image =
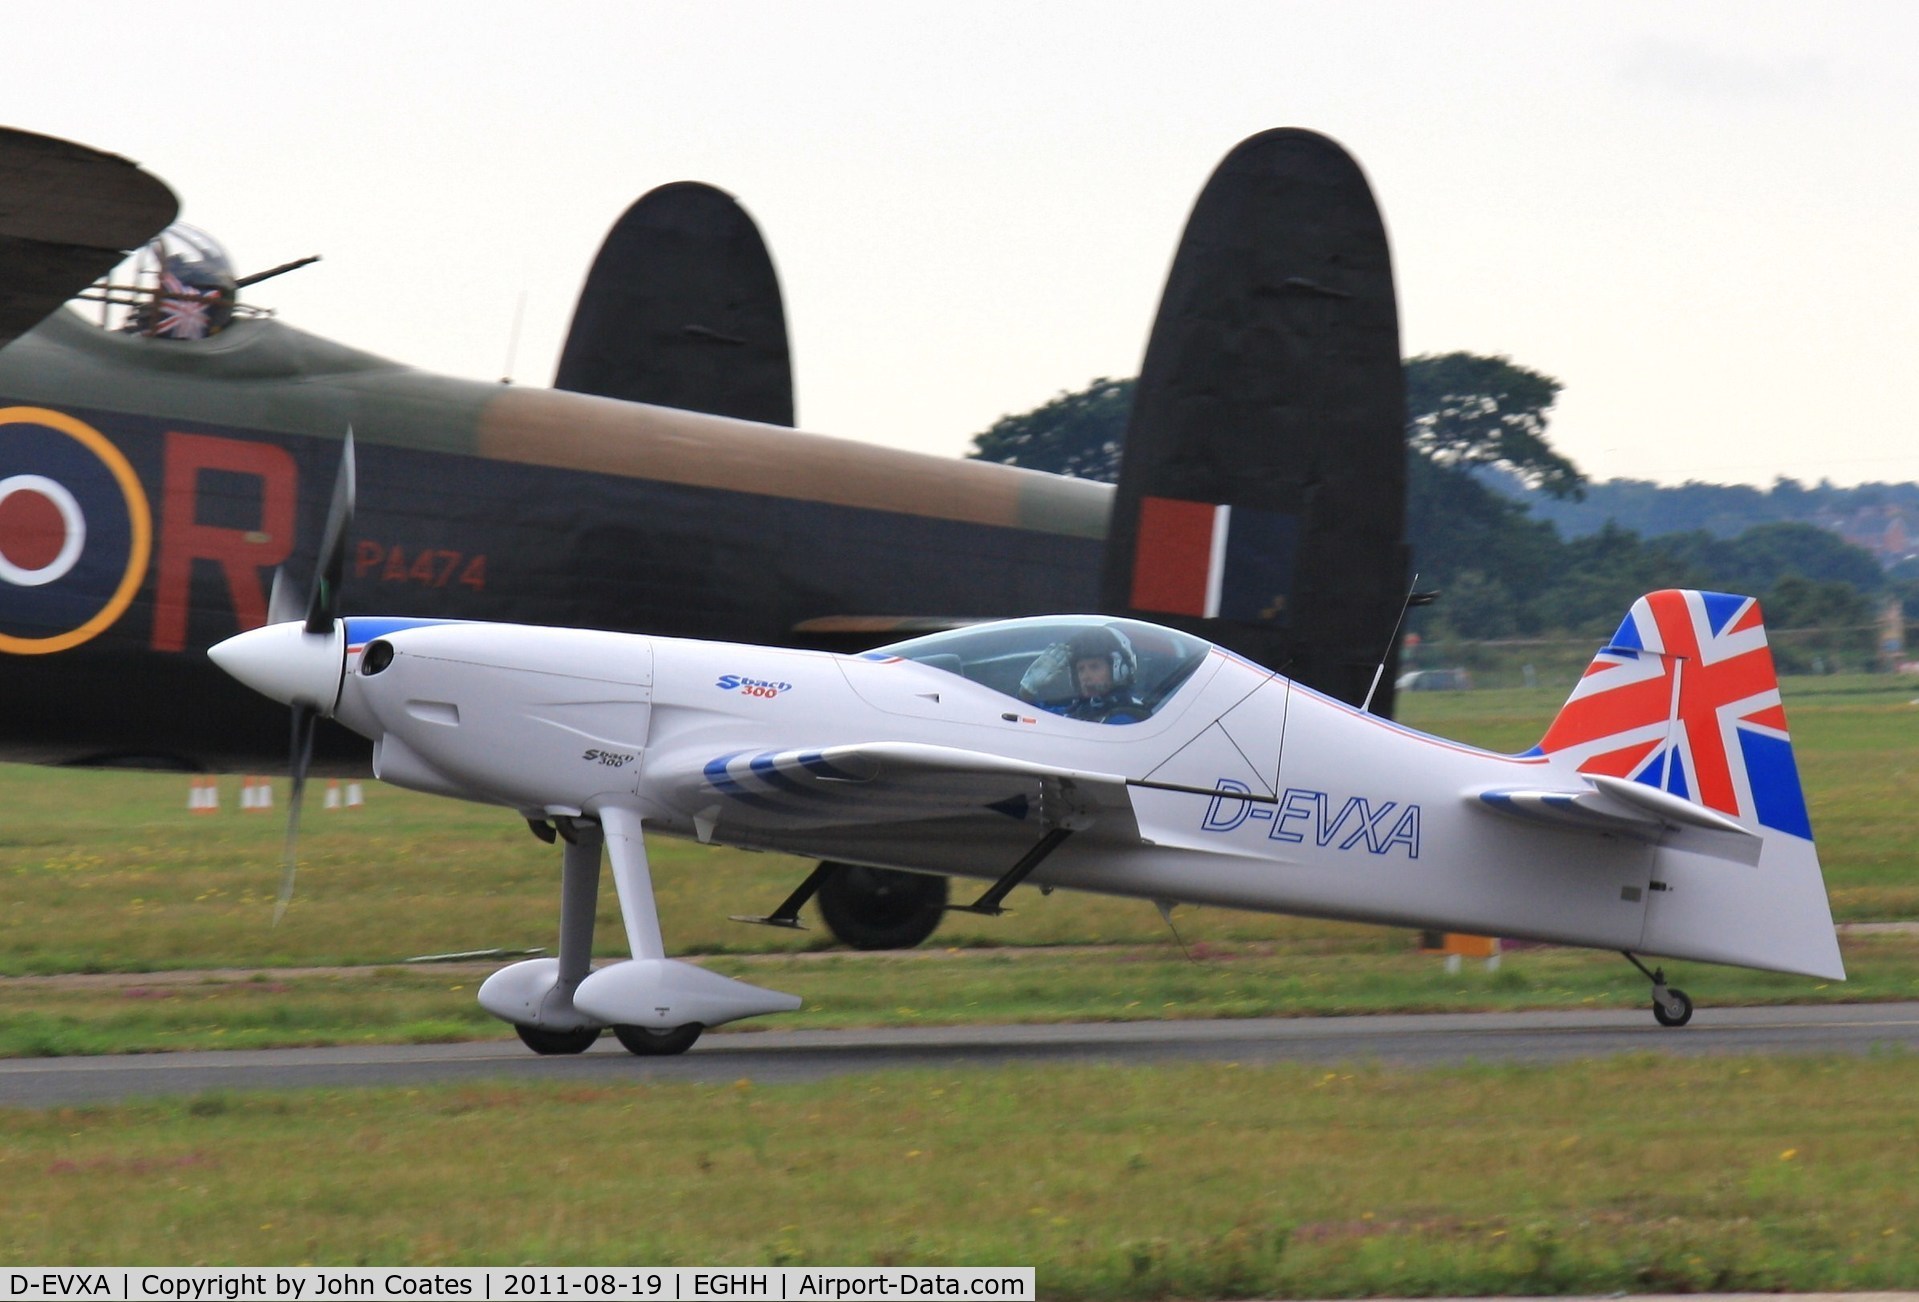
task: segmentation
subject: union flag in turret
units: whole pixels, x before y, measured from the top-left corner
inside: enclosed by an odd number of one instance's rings
[[[217,297],[217,291],[203,290],[187,284],[169,271],[163,274],[158,302],[158,320],[153,333],[171,338],[196,340],[206,338],[211,333],[210,308]]]

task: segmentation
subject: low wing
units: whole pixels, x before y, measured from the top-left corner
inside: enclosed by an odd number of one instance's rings
[[[1063,768],[971,750],[915,743],[877,742],[809,749],[732,752],[713,757],[695,770],[649,769],[648,782],[680,789],[708,828],[719,818],[763,827],[806,828],[945,820],[975,816],[1089,833],[1105,840],[1137,841],[1139,832],[1127,782],[1123,776]]]
[[[165,228],[177,213],[177,199],[165,184],[130,161],[67,141],[9,128],[0,128],[0,348],[5,346],[115,266],[128,252]]]
[[[1676,846],[1710,856],[1750,864],[1758,861],[1763,839],[1736,821],[1679,796],[1635,781],[1597,774],[1580,775],[1589,786],[1577,788],[1490,788],[1469,793],[1467,798],[1480,808],[1511,818],[1594,834],[1623,836],[1652,843]]]

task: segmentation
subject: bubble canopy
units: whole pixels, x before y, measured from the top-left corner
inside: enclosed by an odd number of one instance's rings
[[[1129,717],[1104,719],[1108,722],[1130,722],[1152,715],[1184,685],[1213,648],[1200,638],[1142,621],[1087,615],[1017,619],[939,632],[886,646],[867,653],[871,659],[908,659],[964,677],[1027,704],[1066,713],[1082,686],[1074,677],[1074,661],[1097,657],[1111,659],[1112,692],[1126,694],[1139,708]]]
[[[143,263],[142,270],[155,274],[170,270],[193,284],[209,287],[223,287],[231,293],[235,279],[232,262],[223,246],[207,232],[184,222],[175,222],[147,244],[140,255]]]
[[[78,298],[102,304],[96,324],[109,331],[166,340],[202,340],[218,335],[230,325],[237,314],[250,313],[239,305],[240,282],[226,249],[206,231],[178,221],[134,251],[115,273],[96,283]]]

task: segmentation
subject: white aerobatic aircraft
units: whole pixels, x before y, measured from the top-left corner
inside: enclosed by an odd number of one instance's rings
[[[511,964],[485,982],[479,1000],[539,1053],[580,1052],[609,1026],[635,1054],[681,1053],[706,1026],[799,1007],[800,1000],[666,957],[649,874],[645,838],[663,834],[829,860],[990,880],[972,910],[990,914],[1020,884],[1604,948],[1622,952],[1651,979],[1657,1020],[1682,1026],[1693,1005],[1638,955],[1699,960],[1841,980],[1845,977],[1759,607],[1751,597],[1674,589],[1640,598],[1533,750],[1508,756],[1423,734],[1325,697],[1192,636],[1137,621],[1086,615],[1013,620],[933,634],[858,656],[549,627],[338,617],[338,566],[323,566],[305,616],[239,634],[211,651],[228,673],[295,709],[296,737],[322,714],[373,740],[375,774],[398,786],[511,808],[565,847],[559,956]],[[609,855],[632,959],[589,969],[602,846]],[[350,451],[323,555],[342,553],[351,500]],[[761,921],[794,925],[792,900]]]

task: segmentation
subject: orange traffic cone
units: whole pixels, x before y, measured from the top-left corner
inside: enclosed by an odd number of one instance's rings
[[[243,785],[240,806],[244,812],[259,812],[270,811],[273,807],[273,791],[271,780],[263,777],[246,776],[243,780]]]

